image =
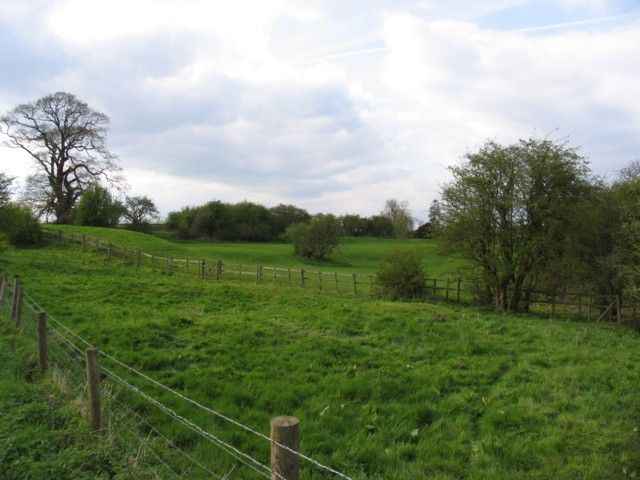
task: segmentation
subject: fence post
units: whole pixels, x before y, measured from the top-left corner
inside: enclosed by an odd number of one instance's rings
[[[12,320],[15,319],[16,307],[17,303],[17,292],[19,291],[20,287],[20,282],[19,277],[16,277],[14,283],[13,291],[12,296],[11,313],[10,317]]]
[[[217,261],[216,259],[216,280],[220,280],[222,275],[222,261],[218,259]]]
[[[353,288],[353,293],[356,294],[357,294],[357,283],[356,274],[354,273],[352,274]]]
[[[288,285],[291,286],[291,270],[292,269],[288,268]]]
[[[334,272],[334,277],[336,288],[336,292],[339,292],[339,284],[338,273],[336,272]]]
[[[43,312],[38,312],[37,318],[38,322],[38,361],[41,372],[46,371],[48,367],[47,336],[47,317],[46,313],[42,311]]]
[[[435,298],[437,295],[437,279],[434,278],[433,281],[433,294]]]
[[[616,309],[617,323],[621,324],[621,308],[620,295],[616,295]]]
[[[17,293],[16,305],[15,320],[15,326],[16,328],[20,327],[21,321],[22,308],[23,300],[23,288],[24,287],[20,286]]]
[[[262,266],[260,265],[256,265],[256,284],[260,284],[261,282],[262,270]]]
[[[101,429],[101,398],[100,373],[97,356],[97,350],[93,348],[89,348],[85,350],[86,358],[86,372],[87,378],[88,394],[90,405],[90,412],[92,428],[95,432]]]
[[[200,270],[199,275],[200,273],[200,278],[204,279],[205,277],[205,259],[201,259],[200,261],[200,265],[199,266]]]
[[[445,300],[449,300],[449,293],[450,283],[450,279],[451,278],[447,277],[446,288]]]
[[[461,280],[459,277],[457,280],[456,303],[460,304],[461,296]]]
[[[578,317],[581,318],[582,316],[582,298],[581,294],[578,294],[577,298],[578,308]]]
[[[318,271],[318,276],[319,290],[322,290],[322,272],[320,271]]]
[[[305,288],[305,277],[304,275],[305,271],[304,269],[300,269],[300,277],[301,287],[304,288]]]
[[[299,480],[299,456],[297,452],[299,451],[299,421],[296,417],[283,416],[273,418],[270,423],[271,453],[271,480]]]
[[[7,285],[8,282],[5,274],[3,273],[1,278],[0,276],[0,308],[4,307],[6,295]]]

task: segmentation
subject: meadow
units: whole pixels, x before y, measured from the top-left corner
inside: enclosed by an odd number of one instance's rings
[[[608,323],[585,323],[520,315],[500,315],[468,307],[420,303],[400,303],[360,297],[328,295],[315,291],[153,274],[74,246],[51,245],[40,248],[9,250],[1,257],[0,268],[22,277],[26,291],[52,315],[102,349],[182,393],[266,434],[271,416],[294,415],[301,420],[301,451],[357,479],[552,478],[631,478],[640,474],[640,395],[640,355],[638,332]],[[291,265],[290,246],[176,243],[115,230],[101,233],[106,241],[176,256],[183,252],[226,253],[269,263],[260,251],[271,252],[270,261]],[[115,393],[180,446],[222,474],[234,468],[234,460],[127,392]],[[159,389],[153,394],[184,415],[255,457],[268,461],[268,444],[181,402]],[[375,271],[375,256],[394,242],[376,244],[362,239],[346,243],[340,261],[352,268]],[[323,478],[318,471],[303,463],[302,478]],[[250,471],[237,466],[229,478],[253,478]],[[442,259],[443,271],[455,265],[456,260]],[[435,252],[435,245],[428,242],[419,245]]]

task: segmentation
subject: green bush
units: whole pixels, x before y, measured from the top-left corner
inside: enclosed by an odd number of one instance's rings
[[[124,208],[122,204],[114,199],[108,190],[102,187],[96,185],[88,188],[83,192],[79,202],[75,211],[75,223],[79,225],[105,227],[113,227],[117,225],[120,218],[124,212]]]
[[[0,231],[9,243],[15,246],[32,245],[40,242],[42,238],[42,234],[40,226],[37,219],[33,215],[30,209],[23,205],[16,203],[7,203],[0,208]]]
[[[386,255],[382,261],[379,270],[376,275],[376,282],[380,295],[394,299],[414,299],[423,298],[426,294],[427,289],[426,284],[426,278],[420,255],[417,251],[410,251],[396,250]]]
[[[319,215],[311,219],[310,223],[300,223],[292,225],[286,229],[285,238],[288,242],[293,244],[295,253],[301,257],[318,260],[327,259],[338,245],[340,236],[342,232],[339,220],[334,215]]]

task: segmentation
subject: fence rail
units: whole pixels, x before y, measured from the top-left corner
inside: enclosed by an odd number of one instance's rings
[[[136,456],[142,451],[148,452],[170,477],[231,479],[236,478],[248,479],[262,477],[274,480],[298,480],[301,466],[314,471],[315,477],[351,479],[346,474],[301,452],[299,446],[299,420],[293,417],[275,417],[270,420],[270,435],[264,434],[174,389],[101,349],[56,318],[48,314],[24,289],[20,279],[16,277],[12,289],[5,273],[0,278],[0,314],[9,313],[14,326],[34,341],[34,351],[41,372],[48,371],[69,383],[69,390],[79,394],[86,388],[85,404],[93,430],[100,433],[115,435],[125,448],[131,440],[138,444]],[[178,442],[151,420],[150,415],[145,415],[131,406],[132,402],[145,404],[142,413],[154,410],[168,417],[171,426],[164,429],[175,433],[176,428],[183,428],[220,452],[227,461],[222,465],[211,466],[211,457],[197,458],[195,452],[189,453],[178,446]],[[232,441],[223,439],[219,428],[214,431],[208,421],[203,427],[201,415],[195,415],[201,422],[194,420],[184,413],[189,407],[205,413],[235,431],[231,437],[236,438],[238,430],[269,444],[270,462],[261,461],[263,448],[250,452],[233,445]],[[173,404],[161,399],[161,393],[172,400]],[[130,433],[130,439],[123,438],[123,431]]]
[[[318,270],[226,262],[220,259],[195,259],[160,256],[136,249],[129,249],[87,235],[44,230],[58,242],[70,242],[80,244],[84,250],[91,249],[106,253],[109,259],[120,259],[126,264],[140,268],[146,268],[169,275],[187,275],[203,279],[230,280],[260,284],[311,289],[337,294],[370,296],[375,293],[376,283],[374,275],[354,272],[329,272]],[[570,316],[590,320],[605,320],[638,323],[640,312],[637,298],[624,299],[616,295],[587,292],[549,292],[530,290],[525,292],[523,303],[525,310],[536,313],[548,314],[551,318],[559,315]],[[458,278],[426,278],[429,299],[459,304],[474,304],[475,296],[472,282]],[[609,308],[613,301],[615,306]]]

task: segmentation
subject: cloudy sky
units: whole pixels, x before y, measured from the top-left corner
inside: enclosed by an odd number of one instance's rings
[[[408,200],[415,215],[422,218],[447,175],[446,167],[489,138],[508,143],[530,135],[566,138],[590,159],[594,172],[610,174],[640,154],[640,1],[570,0],[432,0],[304,1],[74,0],[48,1],[0,0],[0,112],[58,90],[70,91],[111,118],[110,149],[119,156],[132,194],[150,194],[164,212],[213,199],[228,201],[250,200],[272,205],[282,202],[293,203],[313,211],[377,213],[389,197]],[[23,179],[31,167],[27,156],[3,146],[0,150],[0,170]]]

